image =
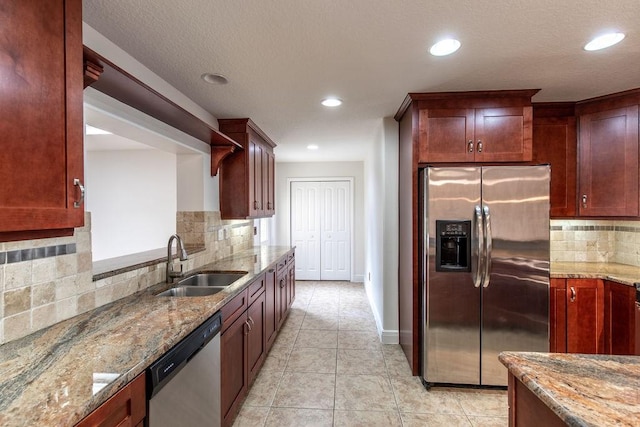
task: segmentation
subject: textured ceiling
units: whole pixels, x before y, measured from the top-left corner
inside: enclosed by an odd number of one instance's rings
[[[116,0],[84,0],[84,21],[218,118],[251,117],[278,145],[276,155],[279,161],[362,160],[382,118],[394,115],[407,92],[541,88],[534,101],[572,101],[640,87],[640,0],[430,0]],[[627,33],[625,41],[603,52],[586,52],[581,48],[592,37],[609,28]],[[431,44],[449,34],[462,41],[461,50],[448,57],[432,57],[427,52]],[[204,72],[221,73],[229,79],[228,85],[210,85],[199,79]],[[332,94],[345,100],[342,106],[332,110],[320,105],[320,99]],[[311,153],[305,147],[312,142],[321,148]]]

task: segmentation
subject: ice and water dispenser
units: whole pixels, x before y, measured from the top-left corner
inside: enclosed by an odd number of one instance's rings
[[[467,272],[471,271],[471,221],[436,220],[436,271],[445,272]]]

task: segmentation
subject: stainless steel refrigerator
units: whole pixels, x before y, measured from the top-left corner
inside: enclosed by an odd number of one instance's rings
[[[422,376],[426,385],[443,384],[507,386],[507,371],[497,358],[500,351],[549,351],[549,202],[550,170],[548,165],[533,166],[431,167],[420,170],[424,197],[421,204],[424,212],[422,227],[423,241],[421,246],[423,295],[423,351]]]

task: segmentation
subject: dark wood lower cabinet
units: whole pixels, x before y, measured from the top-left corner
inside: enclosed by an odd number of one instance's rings
[[[603,281],[598,279],[567,279],[567,353],[579,353],[600,354],[604,353],[604,288]]]
[[[550,340],[549,351],[562,353],[567,352],[567,315],[566,292],[566,279],[550,279],[550,303],[549,307],[550,323]]]
[[[566,427],[566,423],[559,418],[550,408],[539,399],[521,382],[510,373],[508,380],[509,421],[509,427]]]
[[[609,281],[605,281],[605,311],[604,315],[605,343],[605,353],[619,355],[634,355],[636,345],[635,340],[636,336],[635,311],[635,288],[633,287]]]
[[[289,268],[278,270],[279,261],[247,287],[246,291],[236,296],[222,308],[223,322],[221,337],[221,398],[222,426],[231,426],[248,392],[250,386],[257,376],[284,320],[295,295],[294,271]],[[285,263],[293,268],[293,252],[284,256],[281,261],[287,260],[287,256],[291,256],[292,262]]]
[[[146,415],[146,404],[145,373],[143,372],[94,411],[76,425],[78,427],[108,427],[143,426]]]

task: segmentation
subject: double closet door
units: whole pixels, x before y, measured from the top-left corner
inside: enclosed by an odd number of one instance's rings
[[[351,280],[351,218],[352,212],[351,181],[291,181],[291,240],[296,249],[296,280]]]

